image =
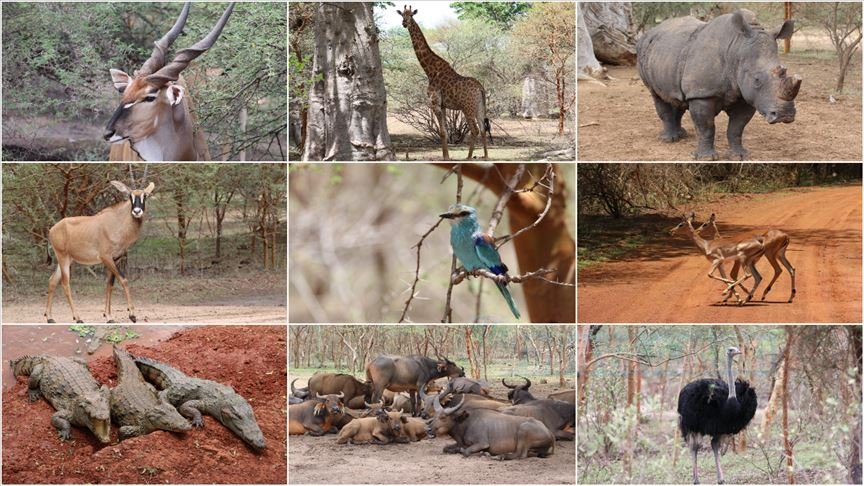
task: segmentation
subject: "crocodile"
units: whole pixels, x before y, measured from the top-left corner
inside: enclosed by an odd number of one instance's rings
[[[264,437],[257,423],[252,409],[248,402],[231,387],[209,380],[191,377],[163,363],[143,357],[136,357],[135,362],[145,378],[159,389],[160,399],[166,400],[177,408],[180,413],[192,421],[192,425],[199,428],[203,427],[202,413],[212,416],[257,451],[263,450],[266,446]]]
[[[29,376],[28,389],[30,402],[43,397],[58,411],[52,415],[51,423],[58,431],[61,440],[69,440],[71,436],[71,425],[88,428],[101,443],[109,443],[111,428],[110,422],[109,389],[104,385],[100,386],[90,373],[86,363],[83,359],[46,356],[26,356],[9,361],[14,376]]]
[[[169,402],[160,400],[154,387],[143,379],[143,375],[137,367],[131,355],[124,349],[114,346],[113,353],[117,368],[118,385],[111,390],[110,405],[112,418],[120,426],[119,433],[120,440],[147,434],[157,429],[175,432],[184,432],[192,429],[190,424]]]

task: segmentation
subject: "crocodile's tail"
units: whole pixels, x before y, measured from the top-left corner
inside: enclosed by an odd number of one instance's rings
[[[170,386],[172,381],[170,374],[183,375],[180,372],[158,361],[143,357],[134,357],[134,361],[139,370],[147,381],[154,385],[157,389],[162,390]]]
[[[9,363],[13,373],[13,377],[17,378],[19,376],[30,376],[34,367],[42,362],[42,357],[34,356],[25,356],[9,361]]]

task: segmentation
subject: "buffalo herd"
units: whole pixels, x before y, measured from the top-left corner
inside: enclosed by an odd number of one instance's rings
[[[460,453],[467,457],[475,453],[486,453],[499,459],[513,459],[531,456],[546,457],[553,453],[556,440],[573,440],[575,423],[575,390],[567,390],[554,393],[545,398],[537,398],[529,390],[532,382],[525,377],[523,384],[511,385],[502,378],[502,384],[509,389],[507,400],[492,397],[487,387],[478,381],[464,377],[464,370],[446,357],[431,358],[413,355],[407,357],[382,355],[371,360],[366,367],[366,382],[346,374],[317,373],[310,378],[306,387],[295,388],[296,379],[292,381],[289,399],[289,434],[320,436],[330,433],[337,434],[336,444],[374,444],[405,443],[448,434],[456,442],[443,448],[444,453]],[[448,377],[446,386],[436,388],[434,380]]]

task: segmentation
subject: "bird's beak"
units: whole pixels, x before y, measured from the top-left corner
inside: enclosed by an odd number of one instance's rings
[[[440,218],[453,219],[455,216],[453,214],[449,213],[443,213],[438,215]]]

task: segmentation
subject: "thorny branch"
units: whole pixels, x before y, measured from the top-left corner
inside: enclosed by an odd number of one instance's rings
[[[554,187],[555,173],[552,164],[548,162],[544,175],[539,179],[529,188],[514,191],[517,192],[532,192],[539,186],[546,189],[546,204],[544,209],[534,223],[521,229],[514,233],[495,238],[496,249],[500,247],[520,234],[537,226],[545,217],[551,207],[554,191]],[[545,184],[542,182],[549,181]]]
[[[551,273],[557,272],[557,269],[541,269],[524,274],[515,276],[495,274],[488,270],[484,269],[477,269],[470,272],[461,267],[458,271],[451,274],[451,281],[453,285],[460,284],[467,276],[484,277],[499,283],[521,283],[526,280],[533,279],[538,279],[543,280],[549,283],[562,286],[575,287],[575,284],[571,284],[567,283],[549,280],[541,276]]]

